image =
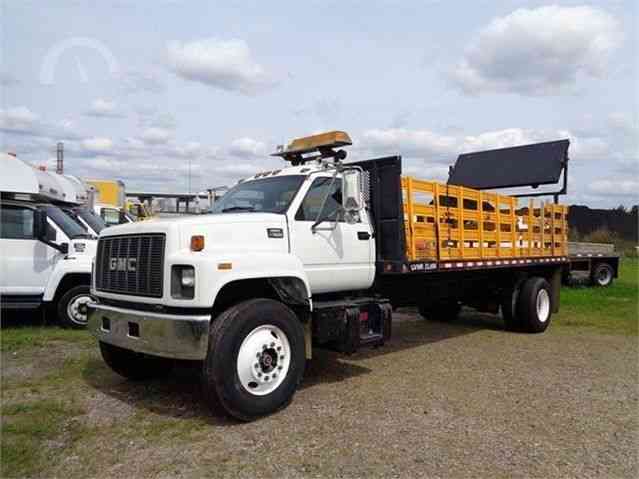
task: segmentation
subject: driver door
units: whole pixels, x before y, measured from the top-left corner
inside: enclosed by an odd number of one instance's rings
[[[372,255],[372,237],[370,225],[362,212],[359,222],[353,224],[345,223],[342,212],[342,182],[341,178],[321,177],[313,180],[302,201],[295,211],[290,211],[289,222],[291,229],[291,252],[301,259],[310,284],[312,294],[370,288],[374,275],[374,267]],[[325,196],[326,200],[322,216],[328,218],[313,229],[321,209]]]

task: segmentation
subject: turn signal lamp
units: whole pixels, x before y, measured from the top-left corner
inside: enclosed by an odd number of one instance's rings
[[[191,251],[198,252],[203,250],[205,246],[205,240],[203,235],[192,235],[190,243],[190,247]]]

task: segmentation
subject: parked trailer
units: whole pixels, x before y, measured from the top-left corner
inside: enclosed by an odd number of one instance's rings
[[[166,374],[176,359],[200,360],[206,402],[241,420],[252,420],[288,405],[302,378],[305,361],[312,358],[313,347],[325,347],[351,354],[364,346],[380,346],[391,337],[393,307],[415,305],[425,319],[447,321],[457,316],[463,304],[503,315],[507,328],[528,333],[544,332],[559,307],[561,275],[568,266],[566,243],[566,206],[531,203],[520,209],[511,197],[401,176],[401,156],[344,164],[345,151],[338,148],[352,143],[344,132],[333,132],[295,140],[277,153],[293,166],[256,174],[230,189],[215,205],[212,215],[129,224],[101,232],[91,287],[96,300],[89,305],[89,329],[98,340],[104,361],[118,374],[135,380]]]
[[[591,285],[601,287],[606,287],[611,285],[618,276],[620,255],[614,251],[614,244],[574,242],[568,242],[568,249],[570,264],[570,269],[564,277],[564,283],[568,284],[575,275],[573,273],[581,274],[588,277]]]

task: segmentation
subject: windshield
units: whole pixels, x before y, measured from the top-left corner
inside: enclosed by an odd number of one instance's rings
[[[212,209],[212,213],[243,212],[259,212],[284,213],[287,209],[305,178],[303,175],[289,175],[278,177],[272,177],[240,183],[231,189],[220,199],[216,201]]]
[[[97,233],[106,227],[105,222],[97,215],[86,207],[78,207],[73,210],[83,220]]]
[[[83,238],[91,238],[93,235],[88,234],[87,230],[81,226],[71,217],[56,206],[50,205],[43,207],[47,213],[47,215],[70,239]]]

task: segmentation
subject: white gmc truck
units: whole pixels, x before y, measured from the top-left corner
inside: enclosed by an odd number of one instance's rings
[[[168,373],[176,360],[202,360],[203,389],[208,402],[241,420],[250,420],[273,412],[288,404],[301,381],[306,360],[311,358],[314,344],[351,354],[362,346],[379,346],[390,337],[392,306],[417,305],[424,316],[439,319],[456,315],[461,304],[475,304],[476,297],[500,299],[507,307],[503,315],[529,332],[544,331],[558,307],[561,263],[473,267],[463,271],[448,271],[443,264],[406,261],[401,185],[401,158],[395,157],[343,165],[344,151],[335,149],[351,143],[347,135],[339,131],[296,140],[277,154],[293,163],[287,168],[259,173],[240,182],[215,203],[213,214],[179,219],[140,222],[108,228],[100,233],[92,280],[93,303],[88,305],[89,329],[98,340],[104,361],[117,373],[130,379],[144,379]]]

